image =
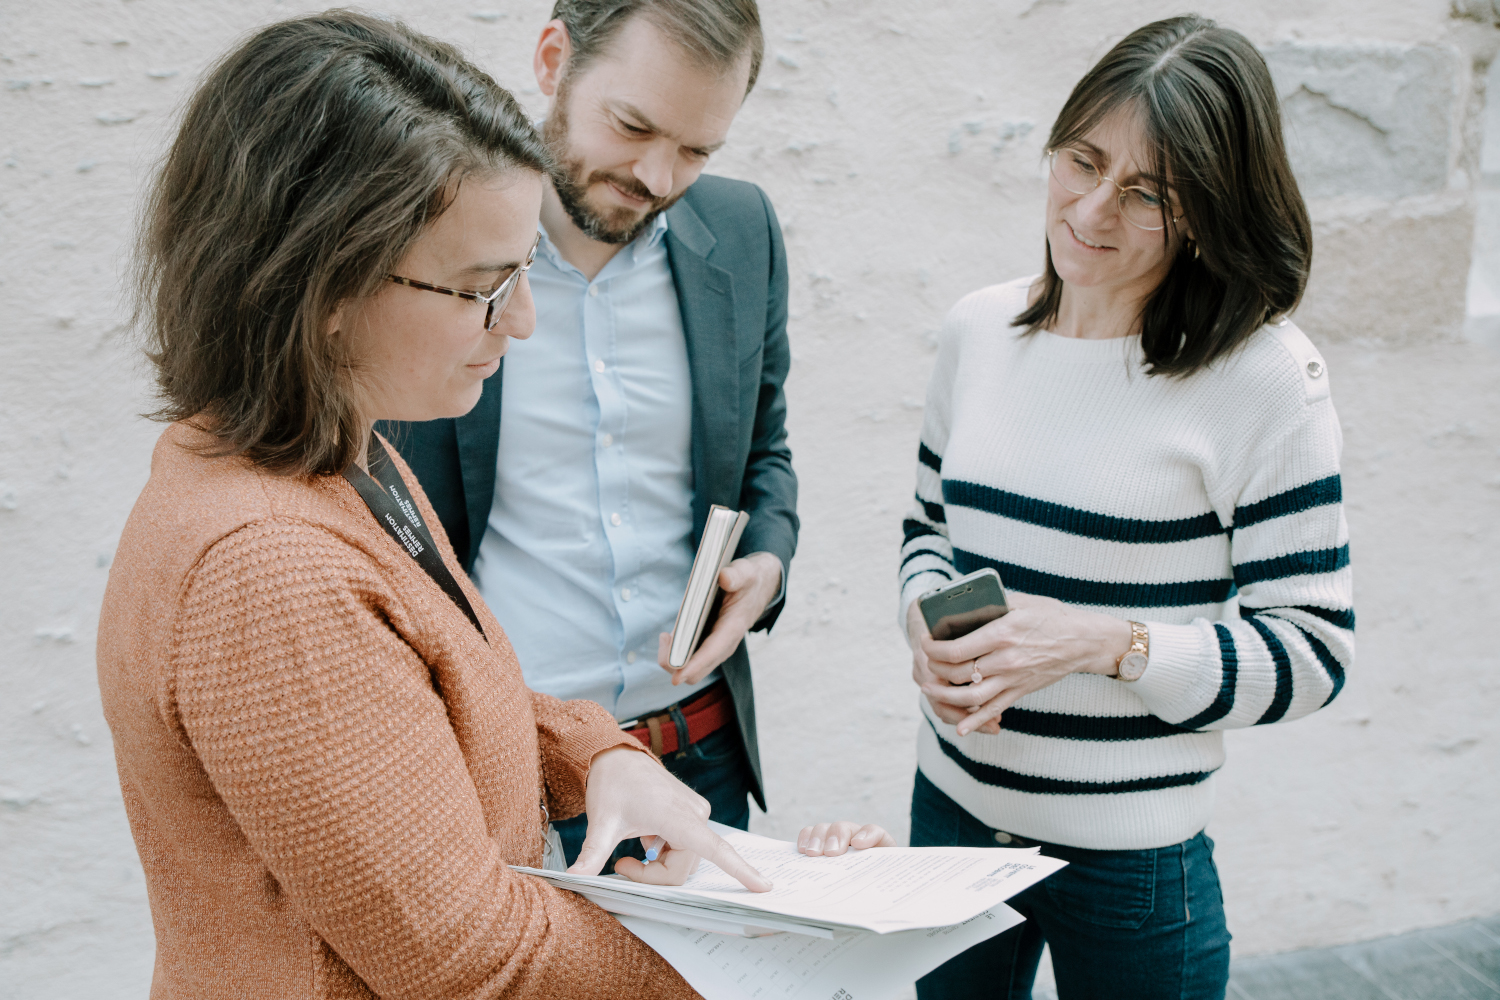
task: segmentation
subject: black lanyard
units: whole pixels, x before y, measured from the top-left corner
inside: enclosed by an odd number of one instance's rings
[[[429,531],[422,521],[404,481],[376,437],[372,433],[367,454],[368,475],[353,463],[342,473],[360,495],[381,525],[445,592],[484,637],[484,631],[466,595],[440,556]]]

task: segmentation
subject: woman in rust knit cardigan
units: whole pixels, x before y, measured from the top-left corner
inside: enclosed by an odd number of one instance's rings
[[[267,27],[216,66],[193,99],[152,193],[139,256],[141,300],[167,428],[113,563],[99,631],[99,674],[129,817],[145,871],[158,943],[153,998],[692,997],[692,990],[658,956],[593,904],[508,867],[543,865],[546,818],[589,813],[589,842],[575,869],[596,871],[622,838],[662,834],[672,846],[663,861],[631,877],[679,881],[706,855],[754,890],[770,887],[705,826],[709,808],[591,703],[530,693],[504,634],[462,571],[414,477],[370,430],[375,419],[424,420],[466,413],[513,338],[529,336],[534,316],[524,271],[535,245],[546,153],[512,97],[451,49],[388,21],[336,11]]]

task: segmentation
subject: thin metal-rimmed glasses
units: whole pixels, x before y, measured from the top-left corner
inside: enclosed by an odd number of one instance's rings
[[[514,271],[497,287],[488,294],[457,290],[391,274],[386,275],[387,279],[395,283],[414,288],[453,296],[463,299],[485,304],[487,308],[483,329],[490,331],[498,323],[522,276],[532,266],[540,241],[540,231],[537,236],[521,266]]]
[[[1065,147],[1048,151],[1050,173],[1063,188],[1075,194],[1084,195],[1091,193],[1104,181],[1110,182],[1118,191],[1118,204],[1121,217],[1132,226],[1147,231],[1160,231],[1166,227],[1162,224],[1165,202],[1163,196],[1148,188],[1136,185],[1122,186],[1101,172],[1089,154],[1077,149]],[[1173,224],[1181,220],[1180,216],[1170,218]]]

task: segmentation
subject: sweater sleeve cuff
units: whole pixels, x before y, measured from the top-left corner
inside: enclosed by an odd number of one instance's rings
[[[913,601],[932,588],[951,582],[951,578],[941,572],[925,571],[917,574],[908,580],[902,588],[899,604],[897,623],[903,635],[906,633],[907,618],[910,606]]]
[[[1190,717],[1194,711],[1195,691],[1202,686],[1204,633],[1197,624],[1180,625],[1149,623],[1149,657],[1146,669],[1139,679],[1128,685],[1155,715],[1168,721]]]
[[[537,717],[539,746],[544,780],[549,800],[548,809],[553,820],[576,816],[584,811],[588,774],[594,757],[605,750],[624,747],[653,756],[640,742],[621,730],[605,710],[596,703],[584,700],[562,701],[532,691],[533,706]]]

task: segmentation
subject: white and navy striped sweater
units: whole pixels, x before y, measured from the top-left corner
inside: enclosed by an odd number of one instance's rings
[[[1293,324],[1258,330],[1239,351],[1184,379],[1144,375],[1139,339],[1082,340],[1041,333],[1025,338],[1009,323],[1024,306],[1030,278],[969,294],[947,316],[927,399],[917,470],[916,504],[906,522],[900,567],[902,623],[910,601],[943,581],[982,567],[995,567],[1007,588],[1143,622],[1150,628],[1150,665],[1136,683],[1077,673],[1022,699],[1002,716],[1000,734],[959,737],[923,703],[918,766],[937,786],[987,825],[1028,837],[1093,849],[1143,849],[1179,843],[1205,828],[1212,808],[1214,773],[1224,761],[1221,730],[1291,720],[1315,711],[1337,696],[1353,660],[1354,612],[1340,480],[1341,435],[1322,358]]]

